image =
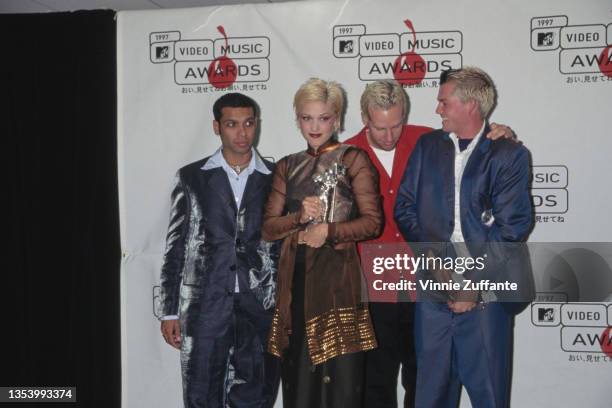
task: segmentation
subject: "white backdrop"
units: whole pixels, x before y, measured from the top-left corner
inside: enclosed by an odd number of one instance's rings
[[[412,104],[409,123],[440,127],[434,111],[439,69],[475,64],[488,72],[496,82],[500,97],[492,120],[510,125],[532,153],[535,177],[533,193],[538,219],[531,241],[612,241],[612,219],[609,215],[612,137],[610,133],[612,16],[610,0],[579,2],[570,0],[514,1],[512,6],[501,0],[436,1],[347,0],[234,6],[118,13],[119,174],[122,252],[122,362],[124,407],[181,407],[179,354],[164,343],[154,314],[170,203],[169,198],[173,175],[179,167],[213,153],[220,143],[212,131],[212,103],[223,93],[210,83],[206,71],[215,58],[232,58],[238,74],[231,88],[254,97],[262,108],[261,135],[258,149],[264,156],[276,159],[305,147],[293,120],[292,97],[299,84],[314,76],[340,81],[347,90],[349,103],[343,140],[360,130],[359,97],[367,80],[393,77],[392,65],[399,55],[413,50],[421,56],[428,70],[422,82],[407,88]],[[607,304],[561,305],[562,298],[540,294],[539,302],[517,318],[512,405],[519,407],[609,406],[612,398],[609,377],[612,358],[606,326],[612,325],[612,309]],[[577,318],[570,311],[599,312],[595,320]],[[227,36],[229,49],[224,49],[223,31]],[[415,38],[405,20],[412,22]]]

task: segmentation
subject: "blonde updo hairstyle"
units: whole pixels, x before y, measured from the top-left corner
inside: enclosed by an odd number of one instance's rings
[[[317,78],[312,78],[302,84],[295,94],[293,105],[296,116],[296,120],[299,119],[301,109],[307,102],[322,102],[330,105],[336,117],[335,132],[343,131],[343,121],[345,110],[345,92],[341,85],[334,81],[327,81]]]

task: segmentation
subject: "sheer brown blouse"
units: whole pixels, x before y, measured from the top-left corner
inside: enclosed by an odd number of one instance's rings
[[[329,225],[327,243],[321,248],[306,247],[305,264],[305,314],[307,342],[312,363],[317,364],[339,355],[371,349],[377,347],[367,307],[363,300],[367,292],[362,285],[362,274],[355,242],[373,238],[380,234],[383,220],[378,189],[378,175],[365,152],[355,147],[341,144],[332,144],[319,149],[319,155],[307,150],[285,157],[278,162],[274,173],[271,192],[265,210],[262,235],[265,240],[283,239],[279,264],[276,307],[270,335],[269,351],[280,357],[288,344],[291,327],[291,288],[299,231],[307,227],[299,223],[302,200],[307,196],[318,195],[313,176],[326,170],[335,163],[342,164],[347,171],[338,179],[334,202],[334,216]]]

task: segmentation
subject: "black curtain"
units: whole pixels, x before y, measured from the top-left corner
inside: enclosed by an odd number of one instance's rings
[[[116,28],[113,10],[84,12],[18,15],[0,15],[2,46],[0,99],[2,104],[1,134],[3,141],[4,167],[3,178],[10,189],[3,189],[4,218],[8,223],[5,233],[0,289],[4,319],[2,326],[2,359],[0,363],[0,386],[76,386],[78,407],[119,407],[121,388],[119,278],[120,255],[118,209],[116,141]]]

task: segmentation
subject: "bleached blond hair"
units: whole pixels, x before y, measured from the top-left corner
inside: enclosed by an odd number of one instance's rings
[[[295,94],[293,104],[296,115],[298,114],[304,104],[310,102],[322,102],[330,105],[337,118],[339,130],[342,129],[345,105],[345,92],[341,85],[334,81],[327,81],[317,78],[312,78],[302,84]]]
[[[463,103],[473,99],[478,103],[481,116],[484,120],[488,117],[496,105],[497,99],[497,94],[494,83],[488,74],[482,70],[476,67],[470,67],[469,66],[461,69],[444,71],[440,78],[440,86],[448,82],[453,82],[456,86],[453,94],[459,98]]]
[[[378,80],[367,85],[361,96],[360,102],[362,117],[368,121],[370,120],[369,111],[370,108],[386,110],[399,104],[402,108],[402,116],[405,122],[410,108],[410,104],[408,96],[401,85],[397,81],[391,80]]]

